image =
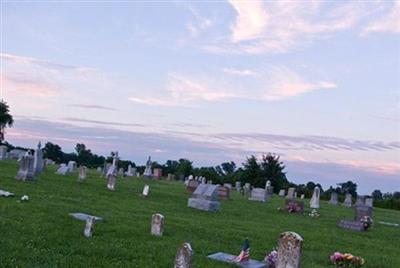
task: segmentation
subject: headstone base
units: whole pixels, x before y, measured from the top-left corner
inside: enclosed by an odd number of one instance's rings
[[[236,256],[229,254],[221,252],[217,252],[219,253],[212,254],[207,257],[210,259],[220,261],[232,264],[235,264],[240,267],[247,268],[269,268],[270,266],[266,263],[251,259],[248,261],[237,263],[236,263],[232,261]]]
[[[188,201],[188,207],[206,211],[218,211],[220,207],[220,202],[216,201],[211,201],[203,199],[197,198],[189,198]]]
[[[362,223],[358,221],[345,220],[341,220],[338,225],[341,228],[357,231],[363,232],[364,231],[365,231],[363,223]]]

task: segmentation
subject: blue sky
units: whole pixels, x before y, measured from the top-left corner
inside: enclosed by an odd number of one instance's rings
[[[400,190],[400,37],[400,1],[337,2],[333,1],[199,1],[195,2],[83,1],[1,1],[1,82],[2,96],[10,105],[16,120],[15,127],[7,131],[7,138],[12,143],[33,147],[38,140],[56,142],[69,152],[77,142],[84,142],[95,152],[105,154],[117,149],[121,156],[141,164],[149,154],[159,162],[184,157],[194,160],[194,165],[216,165],[228,160],[242,163],[249,154],[278,153],[287,166],[288,178],[296,182],[320,181],[325,187],[349,179],[355,180],[365,194],[376,188],[386,191]]]

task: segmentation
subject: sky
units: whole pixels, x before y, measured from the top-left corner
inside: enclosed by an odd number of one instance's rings
[[[38,141],[58,143],[66,152],[72,152],[76,143],[85,143],[94,153],[107,155],[116,149],[121,157],[143,165],[149,155],[161,164],[170,159],[189,158],[197,166],[214,166],[227,161],[235,161],[239,166],[250,155],[260,156],[269,152],[277,154],[284,163],[288,179],[297,183],[316,181],[325,187],[349,180],[355,181],[363,195],[380,188],[383,192],[400,190],[400,1],[117,1],[15,1],[1,0],[1,97],[9,104],[16,123],[6,133],[6,140],[15,145],[35,147]]]

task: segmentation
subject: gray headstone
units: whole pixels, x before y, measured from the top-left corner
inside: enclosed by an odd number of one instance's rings
[[[253,188],[251,192],[251,198],[250,196],[249,200],[256,201],[265,202],[267,201],[267,197],[266,190],[262,188]]]
[[[161,214],[156,213],[158,214],[152,214],[151,227],[151,234],[157,236],[161,236],[163,235],[164,227],[164,216]]]
[[[38,147],[35,151],[34,156],[34,172],[36,173],[40,173],[42,172],[44,167],[43,152],[41,148],[41,144],[39,141]]]
[[[320,189],[317,185],[314,189],[312,197],[310,201],[310,208],[317,209],[319,209],[320,205]]]
[[[373,207],[373,198],[366,198],[365,201],[365,205],[371,207]]]
[[[68,170],[69,172],[73,172],[76,171],[77,167],[77,165],[75,161],[69,161],[67,167],[68,165]]]
[[[78,178],[80,182],[84,181],[86,179],[87,175],[87,167],[83,166],[80,166],[79,169],[79,173]]]
[[[34,160],[33,156],[29,155],[26,155],[21,157],[19,170],[18,171],[16,175],[16,179],[19,180],[25,181],[28,180],[34,180]]]
[[[57,171],[56,170],[56,174],[65,175],[69,172],[69,169],[67,165],[65,164],[61,164]]]
[[[86,220],[86,225],[84,231],[84,236],[87,238],[91,238],[93,233],[94,226],[96,219],[95,221],[95,217],[88,217]]]
[[[255,260],[251,259],[247,261],[237,263],[233,262],[233,260],[236,256],[229,254],[221,252],[220,252],[209,255],[208,258],[210,259],[227,263],[234,264],[240,267],[245,268],[269,268],[269,265],[264,262],[262,262]]]
[[[348,207],[352,207],[352,197],[350,193],[347,193],[345,197],[345,199],[343,203],[344,206]]]
[[[332,192],[331,194],[331,198],[330,199],[329,204],[334,205],[338,205],[338,194],[336,192]]]
[[[241,186],[241,182],[240,181],[236,181],[235,183],[235,187],[237,192],[240,192]]]
[[[7,146],[1,145],[0,148],[0,160],[3,160],[7,158]]]
[[[363,205],[356,205],[355,208],[355,221],[360,221],[364,216],[368,216],[372,218],[372,216],[373,208],[369,206]]]
[[[284,197],[285,195],[285,191],[286,190],[282,189],[280,190],[278,195],[281,197]]]
[[[295,192],[295,188],[289,188],[288,191],[286,198],[290,199],[295,198],[294,194]]]
[[[145,172],[144,170],[143,176],[148,177],[152,177],[153,173],[152,172],[151,166],[152,166],[151,156],[149,156],[147,161],[146,164]]]
[[[188,199],[188,207],[206,211],[215,211],[219,210],[220,204],[221,203],[217,201],[218,199],[218,190],[219,186],[215,185],[205,184],[200,184],[197,188],[193,194],[191,198]]]
[[[303,239],[300,235],[294,232],[285,232],[280,235],[278,242],[278,258],[276,263],[275,268],[300,268]]]
[[[104,219],[101,217],[95,216],[84,213],[69,213],[69,215],[76,219],[83,221],[86,221],[88,218],[93,217],[94,217],[96,221],[101,221]]]
[[[364,225],[360,221],[342,220],[341,220],[338,225],[341,228],[357,231],[361,231],[359,232],[365,231]]]
[[[175,259],[175,263],[174,268],[192,268],[192,262],[193,250],[190,244],[186,242],[182,244],[182,245],[177,251],[177,253]]]

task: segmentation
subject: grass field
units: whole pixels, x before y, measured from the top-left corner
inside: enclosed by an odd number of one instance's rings
[[[88,179],[83,183],[77,183],[77,173],[64,176],[54,174],[56,167],[51,167],[34,182],[19,182],[14,179],[17,169],[17,162],[0,161],[0,189],[16,193],[16,197],[8,198],[0,197],[0,267],[172,267],[177,249],[185,240],[192,245],[194,252],[194,267],[236,267],[226,264],[210,261],[205,257],[211,253],[221,251],[233,254],[238,254],[244,238],[249,237],[251,245],[251,257],[260,260],[276,245],[279,234],[285,231],[293,231],[299,233],[304,239],[302,259],[302,267],[334,267],[329,261],[330,254],[335,251],[348,252],[364,257],[366,261],[365,267],[385,267],[396,268],[400,267],[400,228],[381,225],[377,221],[400,222],[400,212],[381,209],[374,209],[375,225],[370,231],[363,233],[340,229],[336,225],[341,218],[353,218],[353,209],[331,206],[322,201],[321,215],[320,219],[313,219],[306,215],[292,215],[277,211],[277,207],[283,206],[284,198],[274,197],[266,204],[249,201],[235,192],[231,193],[231,200],[222,202],[220,211],[216,213],[204,212],[187,208],[188,195],[182,182],[153,181],[135,178],[122,178],[117,181],[116,192],[107,191],[105,182],[96,171],[90,169]],[[92,240],[83,237],[84,222],[73,219],[67,214],[73,212],[83,212],[103,217],[105,221],[96,223]],[[165,216],[165,231],[163,237],[150,236],[150,225],[151,215],[157,211]],[[145,183],[150,184],[150,196],[146,199],[139,197]],[[29,195],[30,201],[22,204],[18,199],[25,194]],[[308,208],[308,200],[304,201]]]

